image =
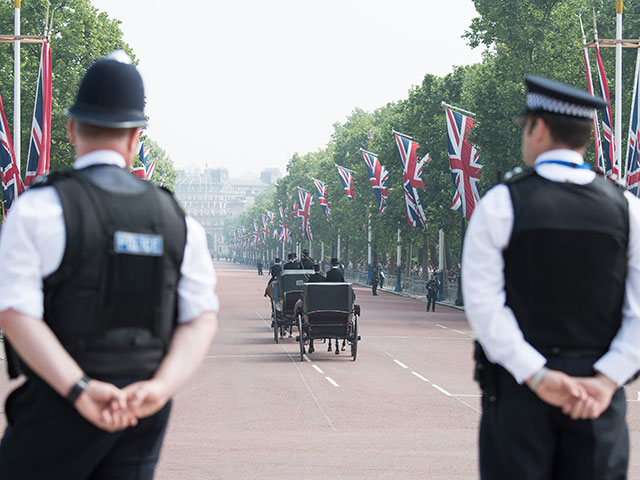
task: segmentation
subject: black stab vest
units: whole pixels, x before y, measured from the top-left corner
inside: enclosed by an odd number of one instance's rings
[[[599,177],[587,185],[553,182],[532,172],[522,178],[507,183],[514,209],[514,223],[509,245],[504,252],[506,303],[513,311],[526,340],[543,353],[574,352],[605,352],[620,327],[625,289],[627,253],[629,229],[628,203],[620,190]]]
[[[146,376],[154,373],[167,351],[177,319],[177,289],[186,241],[186,226],[184,214],[170,193],[147,182],[137,179],[117,166],[100,165],[53,175],[45,183],[55,188],[62,206],[66,231],[66,246],[60,267],[44,280],[44,319],[68,352],[88,375],[133,376]],[[98,186],[101,176],[110,178],[111,183],[134,186],[130,192]]]

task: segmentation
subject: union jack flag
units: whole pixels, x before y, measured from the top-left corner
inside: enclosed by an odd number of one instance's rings
[[[620,179],[620,170],[617,162],[615,148],[615,137],[613,129],[612,114],[608,84],[604,67],[601,57],[598,43],[596,41],[596,57],[600,92],[607,102],[607,106],[602,109],[602,120],[603,134],[602,149],[604,154],[605,166],[605,171],[607,178],[616,181]]]
[[[20,194],[24,192],[24,185],[20,176],[20,173],[16,163],[8,125],[4,111],[1,96],[0,98],[0,171],[2,187],[2,199],[3,203],[2,208],[3,213],[11,209],[15,200]]]
[[[313,202],[313,197],[311,193],[299,188],[298,187],[299,202],[298,207],[295,211],[295,216],[301,218],[301,223],[302,237],[310,241],[312,240],[312,236],[310,226],[310,207]]]
[[[482,166],[475,146],[469,142],[468,135],[475,124],[473,118],[447,108],[446,112],[447,124],[447,136],[449,163],[452,176],[454,198],[450,209],[461,211],[466,218],[470,218],[480,197],[476,183],[481,177],[480,170]]]
[[[596,158],[596,171],[604,174],[605,170],[605,164],[604,155],[597,111],[596,110],[593,120],[594,139]],[[592,78],[590,62],[587,47],[583,47],[583,54],[587,77],[588,90],[591,95],[594,95],[593,79]],[[586,43],[586,39],[583,33],[583,42]]]
[[[343,167],[336,165],[343,186],[348,198],[352,200],[354,196],[354,188],[352,171]]]
[[[286,243],[291,243],[291,237],[289,228],[282,222],[280,222],[280,226],[281,230],[279,237],[279,241],[282,241]]]
[[[280,218],[283,219],[285,218],[285,211],[283,207],[281,206],[280,205],[279,210]]]
[[[321,181],[314,178],[313,180],[317,191],[318,197],[319,202],[328,220],[330,213],[331,203],[327,200],[326,196],[326,192],[327,188],[325,183]]]
[[[266,213],[269,219],[269,223],[272,225],[274,225],[275,219],[275,213],[268,210],[267,209]]]
[[[422,166],[429,161],[428,155],[418,162],[417,151],[419,144],[402,134],[395,132],[396,143],[403,167],[403,186],[405,193],[408,223],[413,226],[427,229],[427,219],[422,204],[422,199],[418,189],[422,190],[426,189],[421,178]]]
[[[260,230],[263,243],[266,243],[267,240],[270,232],[269,233],[268,222],[268,218],[264,215],[261,216],[262,220],[263,228]]]
[[[272,239],[276,239],[276,241],[279,237],[279,233],[277,229],[278,228],[274,228],[271,233],[272,237]]]
[[[627,167],[627,176],[626,180],[627,188],[634,196],[638,197],[640,193],[640,164],[639,160],[640,150],[640,94],[639,90],[640,78],[640,51],[639,49],[637,62],[632,103],[632,109],[629,130],[629,137],[627,149],[626,163]]]
[[[138,158],[142,164],[142,166],[132,167],[131,172],[137,177],[143,179],[150,179],[153,172],[155,168],[155,161],[149,162],[149,156],[151,147],[144,147],[143,142],[138,142]]]
[[[390,190],[386,188],[385,183],[388,177],[388,173],[385,168],[379,161],[376,155],[361,148],[369,175],[371,184],[373,188],[375,195],[379,205],[379,213],[382,213],[384,209],[384,202],[389,194]]]
[[[51,45],[45,40],[42,47],[33,117],[27,163],[25,175],[25,185],[30,186],[37,176],[48,173],[50,161],[51,129],[52,95]]]
[[[252,244],[253,246],[257,246],[259,242],[260,236],[260,231],[257,224],[256,220],[253,220],[253,231],[252,236],[253,236],[252,240]]]

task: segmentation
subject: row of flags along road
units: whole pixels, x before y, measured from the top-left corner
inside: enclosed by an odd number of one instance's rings
[[[477,183],[481,178],[480,170],[482,166],[477,150],[468,137],[475,124],[473,118],[447,106],[446,112],[448,156],[452,179],[453,198],[451,209],[460,211],[466,218],[470,217],[480,197]],[[420,146],[414,139],[407,135],[393,130],[403,172],[403,186],[407,211],[407,222],[412,226],[427,229],[427,220],[425,212],[425,193],[426,187],[421,177],[424,168],[430,161],[429,153],[419,160],[417,152]],[[361,148],[362,154],[377,203],[378,212],[383,214],[386,200],[391,190],[386,184],[389,174],[376,154]],[[311,241],[310,208],[313,202],[313,194],[298,186],[298,199],[293,206],[293,217],[300,218],[302,238]],[[261,238],[264,244],[269,236],[265,215],[262,215],[263,229],[259,231],[255,219],[253,237],[245,232],[242,227],[234,232],[231,241],[232,248],[241,249],[258,246]],[[355,184],[354,171],[336,164],[339,177],[348,199],[353,200],[355,193]],[[327,196],[327,184],[313,177],[317,198],[328,221],[330,221],[331,204]],[[279,233],[274,228],[271,237],[290,244],[291,240],[290,230],[286,227],[288,218],[286,206],[280,206]],[[266,210],[267,216],[273,226],[273,213]]]

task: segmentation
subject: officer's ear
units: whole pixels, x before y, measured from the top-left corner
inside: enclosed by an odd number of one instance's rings
[[[67,132],[70,142],[74,145],[76,145],[77,136],[75,130],[75,120],[70,118],[67,122],[66,129],[67,127]]]

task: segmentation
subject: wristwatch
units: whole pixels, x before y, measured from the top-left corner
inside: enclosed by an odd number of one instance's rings
[[[73,405],[77,399],[87,387],[91,379],[88,375],[84,374],[72,387],[66,397],[65,397],[67,401]]]

